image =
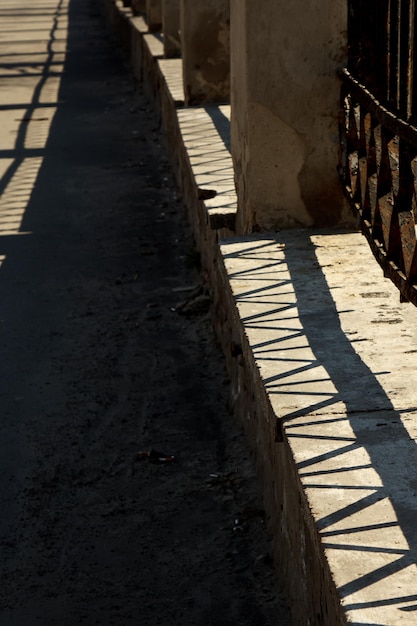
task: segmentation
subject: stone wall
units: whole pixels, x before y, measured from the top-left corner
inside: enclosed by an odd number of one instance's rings
[[[336,167],[338,160],[338,118],[340,85],[336,71],[344,62],[346,50],[347,9],[345,0],[276,3],[270,0],[231,0],[232,143],[236,183],[239,200],[239,230],[248,233],[254,228],[267,229],[333,225],[346,219],[345,202],[341,192]]]
[[[312,0],[282,4],[269,0],[169,0],[146,0],[145,16],[150,32],[161,28],[165,58],[182,56],[184,96],[187,107],[230,100],[232,111],[232,149],[238,205],[236,228],[239,233],[287,228],[333,226],[353,222],[338,179],[340,85],[336,70],[345,63],[347,50],[347,8],[345,0]]]
[[[186,103],[192,105],[200,104],[208,102],[223,102],[229,100],[230,82],[230,31],[229,0],[206,0],[202,1],[190,0],[181,0],[181,33],[184,85]]]

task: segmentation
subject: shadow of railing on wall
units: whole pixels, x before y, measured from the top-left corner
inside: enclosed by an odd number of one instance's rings
[[[413,394],[405,395],[394,405],[385,389],[393,389],[393,363],[369,359],[370,351],[377,348],[361,325],[354,330],[359,315],[355,303],[350,307],[343,289],[349,296],[352,284],[338,273],[330,285],[324,267],[341,263],[351,267],[352,244],[361,240],[358,234],[313,233],[307,230],[248,240],[228,255],[224,245],[226,262],[236,269],[230,276],[241,318],[249,338],[255,359],[276,414],[280,416],[297,465],[298,472],[316,520],[320,538],[336,578],[337,587],[350,620],[356,625],[376,623],[375,616],[381,617],[381,624],[394,623],[400,613],[417,611],[417,596],[400,590],[410,589],[410,579],[417,571],[417,542],[414,513],[417,507],[410,467],[417,465],[417,445],[404,424],[411,423],[416,410]],[[357,299],[368,302],[371,298],[385,307],[391,307],[393,296],[388,300],[383,286],[364,282]],[[375,329],[377,340],[381,318],[377,314],[366,322]],[[394,322],[394,309],[385,308],[387,328]],[[334,248],[337,259],[330,262],[325,248],[329,246]],[[397,337],[403,335],[404,321],[395,325]],[[349,330],[342,326],[341,320],[351,320]]]

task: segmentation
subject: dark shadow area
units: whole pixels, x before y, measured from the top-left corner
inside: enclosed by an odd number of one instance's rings
[[[216,128],[218,133],[222,140],[227,150],[231,153],[231,139],[230,122],[228,118],[223,113],[218,105],[206,105],[204,108],[208,114],[211,118]]]

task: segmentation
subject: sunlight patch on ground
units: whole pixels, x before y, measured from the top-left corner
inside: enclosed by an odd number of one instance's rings
[[[33,189],[41,166],[43,161],[42,157],[26,158],[18,167],[0,199],[0,235],[7,235],[14,234],[19,232],[24,215],[32,194]]]
[[[42,4],[42,28],[28,15],[24,20],[13,4],[0,10],[1,25],[0,30],[0,108],[0,236],[20,233],[23,219],[28,207],[44,157],[51,128],[58,104],[58,97],[64,65],[67,45],[68,17],[68,1],[48,0]]]

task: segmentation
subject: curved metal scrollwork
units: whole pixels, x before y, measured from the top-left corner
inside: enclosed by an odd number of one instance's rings
[[[362,228],[377,259],[387,275],[399,288],[402,300],[417,303],[417,242],[416,233],[417,211],[417,134],[414,91],[414,2],[402,0],[385,0],[379,4],[373,3],[373,15],[369,4],[357,0],[351,3],[350,54],[348,69],[342,71],[341,121],[340,128],[341,155],[339,169],[344,188],[354,210],[359,216]],[[364,30],[364,23],[367,29],[372,27],[373,39]],[[362,6],[366,12],[367,22],[363,23]],[[378,59],[378,71],[371,71]]]
[[[399,119],[376,101],[366,89],[345,70],[343,74],[344,84],[342,91],[341,158],[339,170],[345,190],[354,209],[360,217],[362,228],[377,259],[383,267],[385,273],[399,288],[404,300],[408,300],[417,305],[417,242],[416,235],[417,201],[417,129]]]

